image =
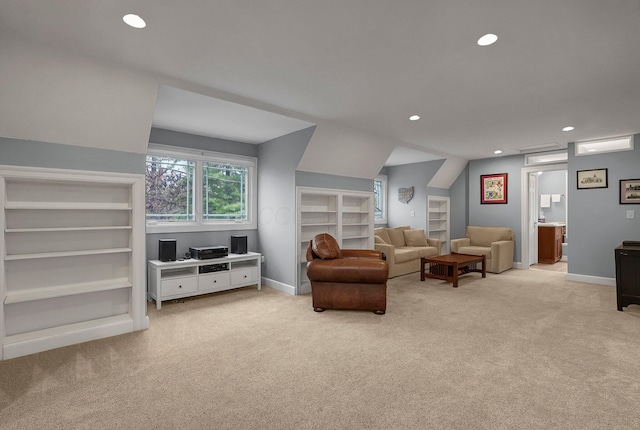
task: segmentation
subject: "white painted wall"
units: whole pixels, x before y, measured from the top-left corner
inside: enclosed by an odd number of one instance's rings
[[[396,143],[386,138],[339,125],[332,122],[320,121],[296,170],[301,171],[368,179],[374,179],[377,175],[396,145]]]
[[[90,58],[71,55],[63,52],[34,46],[24,41],[15,41],[6,39],[0,40],[0,101],[0,130],[3,137],[139,153],[145,153],[152,122],[158,85],[154,79],[111,65],[99,63]]]

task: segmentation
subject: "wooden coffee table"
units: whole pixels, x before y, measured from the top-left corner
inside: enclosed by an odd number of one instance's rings
[[[421,257],[421,281],[424,281],[426,277],[445,280],[453,283],[454,288],[458,288],[458,276],[472,272],[482,273],[482,278],[486,278],[486,256],[480,256],[452,253],[433,257]],[[482,269],[476,269],[476,263],[482,263]],[[425,267],[428,262],[430,268],[425,273]]]

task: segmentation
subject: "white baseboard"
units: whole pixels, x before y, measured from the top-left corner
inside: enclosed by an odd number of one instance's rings
[[[572,274],[568,273],[565,278],[570,281],[574,281],[586,283],[605,285],[612,286],[616,286],[616,278],[609,278],[593,276],[586,275]]]
[[[522,269],[523,267],[522,263],[520,262],[514,262],[513,268],[518,269]]]
[[[568,257],[565,255],[562,256],[560,261],[566,262],[568,261]]]
[[[270,279],[271,278],[262,277],[262,285],[264,285],[277,290],[291,295],[295,295],[296,291],[296,287],[281,282]]]

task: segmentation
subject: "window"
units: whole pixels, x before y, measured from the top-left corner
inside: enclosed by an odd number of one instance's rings
[[[147,232],[161,232],[202,231],[256,228],[257,223],[256,214],[257,199],[256,194],[257,162],[256,158],[190,150],[179,150],[158,145],[151,145],[146,160],[146,210]]]
[[[611,138],[585,141],[575,142],[575,156],[588,155],[592,155],[600,153],[616,152],[621,151],[629,151],[634,149],[634,135],[630,135],[626,136],[616,137]]]
[[[547,152],[533,153],[525,155],[525,165],[533,165],[553,163],[562,163],[567,161],[568,157],[568,153],[565,149],[561,151],[555,151]]]
[[[387,224],[387,207],[386,203],[387,187],[387,175],[380,175],[375,178],[373,183],[374,191],[374,204],[375,224]]]

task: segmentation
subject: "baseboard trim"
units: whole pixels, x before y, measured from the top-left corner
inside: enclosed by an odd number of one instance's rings
[[[572,281],[587,283],[593,284],[597,284],[611,286],[616,286],[616,282],[615,278],[609,278],[601,277],[586,275],[573,274],[567,273],[566,278],[567,280]]]
[[[523,267],[522,263],[520,262],[514,262],[513,268],[518,269],[522,269]]]
[[[264,285],[277,290],[294,296],[296,291],[295,287],[266,277],[262,277],[262,285]]]

